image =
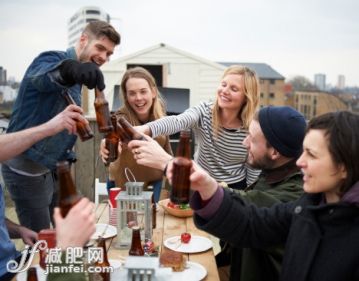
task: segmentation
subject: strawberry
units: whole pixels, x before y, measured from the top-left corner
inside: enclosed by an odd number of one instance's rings
[[[184,233],[182,233],[181,236],[181,242],[186,244],[190,242],[191,238],[191,234],[186,232]]]

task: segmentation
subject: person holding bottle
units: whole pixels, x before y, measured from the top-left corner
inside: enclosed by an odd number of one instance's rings
[[[37,56],[27,69],[21,84],[15,103],[7,132],[15,132],[41,124],[49,120],[65,108],[67,103],[61,94],[64,89],[68,88],[69,93],[79,106],[81,103],[81,86],[85,85],[91,89],[96,87],[103,91],[105,87],[103,75],[99,67],[105,63],[113,53],[116,45],[120,44],[120,35],[111,25],[103,21],[94,21],[87,24],[75,47],[71,47],[64,51],[46,51]],[[5,162],[2,166],[2,172],[5,184],[16,206],[16,211],[21,224],[35,231],[39,231],[50,227],[53,210],[57,200],[57,182],[55,172],[57,162],[63,160],[74,162],[76,158],[72,150],[76,140],[76,135],[68,135],[64,130],[54,135],[38,142],[19,155]]]
[[[357,162],[359,158],[359,115],[348,111],[341,111],[327,113],[313,118],[308,123],[303,143],[303,151],[296,162],[303,174],[303,186],[304,194],[295,201],[276,204],[270,207],[257,207],[248,203],[236,194],[219,186],[217,182],[204,171],[196,167],[192,170],[191,179],[191,187],[194,192],[190,203],[194,213],[194,222],[198,228],[230,243],[232,247],[263,249],[275,246],[281,243],[285,244],[283,260],[279,280],[293,280],[300,281],[323,280],[329,281],[346,280],[359,280],[359,252],[356,246],[358,241],[359,229],[359,166]],[[170,163],[166,175],[171,179],[172,168]]]
[[[260,207],[269,207],[280,202],[294,201],[302,195],[302,175],[299,168],[294,164],[302,151],[302,144],[305,134],[306,122],[304,116],[289,106],[268,106],[260,109],[254,116],[249,126],[249,133],[242,143],[248,148],[247,162],[251,167],[263,170],[257,181],[245,190],[231,190],[237,194],[245,201]],[[226,241],[222,241],[223,248],[221,252],[216,255],[216,259],[220,280],[274,280],[278,280],[283,256],[283,244],[263,249],[249,248],[244,249],[233,247]],[[165,153],[153,142],[148,141],[139,155],[138,162],[149,158],[147,152],[162,156],[158,162],[162,161],[162,168],[169,161],[170,157],[165,158]],[[175,174],[172,178],[172,185],[176,180]],[[137,145],[134,140],[130,145]],[[198,169],[195,165],[194,169]]]
[[[169,116],[146,124],[136,128],[143,133],[155,137],[159,135],[170,135],[185,129],[193,129],[197,146],[197,150],[194,156],[195,161],[219,182],[223,182],[230,187],[236,189],[243,189],[256,180],[261,170],[254,170],[246,164],[247,148],[241,143],[248,133],[248,127],[258,106],[259,100],[259,91],[258,80],[255,72],[246,67],[234,65],[226,69],[218,88],[215,102],[202,102],[198,105],[188,109],[183,113],[176,116]],[[134,153],[144,151],[149,144],[141,143],[136,141],[136,146],[130,143]],[[146,159],[149,165],[157,165],[150,159]],[[137,158],[145,158],[141,154]]]
[[[40,125],[17,132],[0,135],[0,161],[2,162],[21,153],[40,140],[56,134],[64,130],[71,134],[76,134],[76,122],[80,121],[88,124],[88,121],[83,117],[81,108],[75,105],[71,105],[47,122]],[[7,271],[7,263],[11,260],[15,260],[19,262],[21,258],[20,252],[17,251],[14,244],[10,239],[21,238],[28,245],[33,246],[38,238],[37,233],[24,226],[16,224],[5,217],[5,204],[3,194],[3,187],[0,186],[0,280],[12,280],[14,274]],[[56,228],[59,246],[83,246],[84,241],[88,240],[95,230],[95,216],[93,212],[87,212],[83,210],[86,208],[93,210],[94,206],[88,199],[83,199],[74,212],[65,219],[55,217],[58,223]],[[73,232],[74,224],[78,231]],[[57,216],[58,210],[54,213]]]
[[[154,77],[145,69],[141,67],[136,67],[127,70],[123,76],[121,83],[121,89],[123,105],[116,113],[118,121],[123,116],[132,126],[138,126],[156,120],[165,116],[165,106],[160,94],[158,91]],[[132,151],[127,148],[127,146],[119,141],[119,156],[117,160],[109,164],[109,175],[110,179],[114,179],[115,183],[113,186],[117,186],[123,188],[125,183],[129,180],[134,180],[131,178],[127,179],[125,168],[128,168],[133,174],[136,181],[141,181],[145,182],[145,186],[153,184],[156,203],[159,199],[162,183],[163,174],[161,170],[154,168],[152,169],[142,165],[137,164],[133,156]],[[169,136],[160,136],[155,137],[155,141],[170,155],[173,155],[169,141]],[[105,147],[105,140],[101,141],[100,153],[105,164],[108,156],[108,151]]]

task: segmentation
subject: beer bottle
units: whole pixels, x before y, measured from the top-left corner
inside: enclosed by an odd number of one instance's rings
[[[132,227],[132,237],[131,246],[129,251],[129,255],[134,256],[142,256],[144,255],[144,251],[142,247],[141,241],[140,230],[139,226],[136,226]]]
[[[136,131],[132,125],[123,117],[120,117],[119,120],[119,122],[122,127],[126,133],[130,138],[130,140],[146,140],[143,135]]]
[[[114,112],[111,112],[111,122],[114,129],[108,133],[107,134],[105,138],[105,146],[106,148],[109,152],[108,159],[107,157],[106,163],[109,164],[110,162],[114,162],[118,157],[118,148],[119,138],[117,132],[117,120],[116,116]]]
[[[96,113],[96,118],[99,132],[103,133],[107,133],[114,129],[111,122],[108,101],[106,100],[103,92],[96,88],[95,89],[95,98],[94,105]]]
[[[178,204],[185,204],[189,202],[190,192],[190,171],[192,166],[191,157],[190,134],[190,130],[185,130],[180,132],[180,138],[176,154],[176,156],[173,161],[173,174],[172,187],[170,195],[170,199],[173,203]]]
[[[131,138],[124,129],[118,121],[117,124],[117,130],[118,136],[121,140],[122,143],[126,143],[127,144],[132,140]]]
[[[59,183],[59,205],[62,217],[66,217],[69,210],[83,197],[77,193],[76,188],[71,175],[69,161],[62,161],[57,163],[57,172]]]
[[[99,273],[96,269],[96,277],[101,277],[99,278],[95,278],[95,280],[110,281],[110,271],[108,270],[110,266],[110,265],[107,254],[106,244],[106,240],[102,237],[101,236],[98,240],[98,242],[97,247],[102,248],[103,254],[103,259],[101,263],[101,261],[97,261],[95,264],[96,267],[101,267],[103,268]]]
[[[81,140],[81,141],[85,141],[91,139],[94,135],[92,131],[90,126],[86,122],[78,120],[76,120],[76,126],[77,132]],[[63,96],[69,105],[73,104],[76,105],[76,103],[66,89],[62,93]]]
[[[27,281],[36,281],[38,280],[37,276],[37,272],[36,267],[30,267],[27,272]]]

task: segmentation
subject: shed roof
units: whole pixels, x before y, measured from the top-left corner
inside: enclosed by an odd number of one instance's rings
[[[248,67],[256,72],[259,78],[264,79],[270,79],[283,80],[286,78],[283,76],[275,70],[269,65],[265,63],[254,63],[234,62],[217,62],[227,67],[233,65],[242,65]]]

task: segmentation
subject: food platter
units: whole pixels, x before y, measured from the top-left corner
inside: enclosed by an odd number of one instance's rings
[[[158,203],[165,211],[171,215],[178,217],[183,217],[181,218],[187,217],[191,217],[193,214],[193,210],[189,208],[183,209],[174,207],[170,207],[168,204],[170,203],[170,199],[166,199],[158,202]]]

